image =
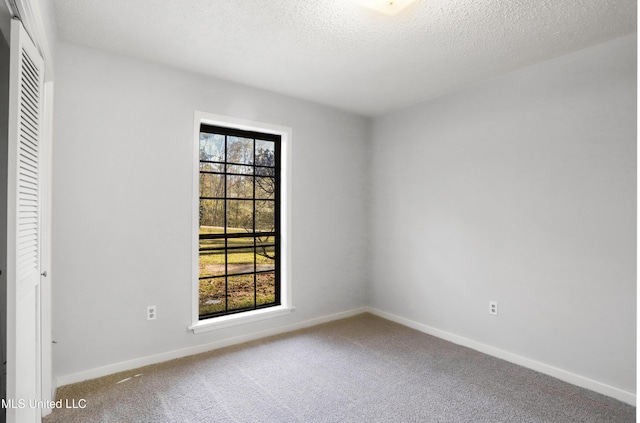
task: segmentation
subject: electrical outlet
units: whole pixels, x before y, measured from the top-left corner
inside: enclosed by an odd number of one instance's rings
[[[495,301],[490,301],[489,304],[489,314],[491,315],[498,316],[498,303]]]
[[[154,305],[152,306],[148,306],[147,309],[147,320],[155,320],[157,315],[157,313],[156,306]]]

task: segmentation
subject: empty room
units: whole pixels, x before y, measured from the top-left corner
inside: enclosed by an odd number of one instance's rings
[[[12,422],[632,422],[636,420],[637,256],[637,6],[634,0],[509,1],[493,0],[347,0],[266,2],[255,0],[14,0],[0,5],[1,160],[6,171],[0,179],[3,247],[1,252],[3,376],[2,420]]]

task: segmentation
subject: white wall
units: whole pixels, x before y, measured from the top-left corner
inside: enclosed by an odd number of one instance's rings
[[[519,355],[630,393],[635,393],[636,351],[636,34],[484,82],[375,119],[373,123],[372,169],[372,266],[369,300],[372,307],[418,323]],[[488,301],[499,301],[499,317],[488,315]]]
[[[102,366],[203,344],[351,310],[365,305],[366,230],[365,173],[369,120],[309,102],[72,45],[60,44],[57,52],[54,150],[53,267],[56,276],[53,296],[54,372],[61,379]],[[187,331],[191,315],[191,230],[193,118],[195,110],[292,127],[293,165],[292,233],[293,253],[293,300],[297,310],[285,317],[197,335]],[[158,320],[146,321],[146,305],[157,305]]]

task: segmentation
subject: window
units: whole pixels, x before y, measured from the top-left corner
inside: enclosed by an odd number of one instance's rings
[[[195,332],[207,325],[257,319],[291,310],[288,277],[287,241],[288,231],[285,217],[287,213],[285,198],[288,185],[283,179],[283,158],[289,156],[282,150],[290,138],[290,129],[263,124],[258,125],[219,116],[202,114],[205,118],[196,113],[197,176],[194,217],[197,229],[197,245],[194,249],[195,299],[194,324],[191,328]]]
[[[280,284],[278,260],[280,247],[279,214],[279,186],[280,136],[212,126],[202,124],[200,132],[199,165],[199,318],[203,319],[265,307],[280,305]]]

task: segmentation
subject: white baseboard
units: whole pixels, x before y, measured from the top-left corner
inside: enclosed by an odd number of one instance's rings
[[[475,350],[504,360],[548,375],[577,386],[614,398],[631,405],[636,406],[636,394],[622,390],[600,382],[524,357],[448,332],[425,325],[405,318],[370,307],[365,307],[366,311],[370,313],[383,318],[403,325],[419,331]]]
[[[67,375],[58,376],[56,379],[56,387],[62,386],[108,375],[170,360],[201,353],[266,337],[309,327],[324,323],[349,317],[366,312],[366,308],[363,307],[351,310],[278,327],[225,339],[219,341],[153,355],[116,363]]]

